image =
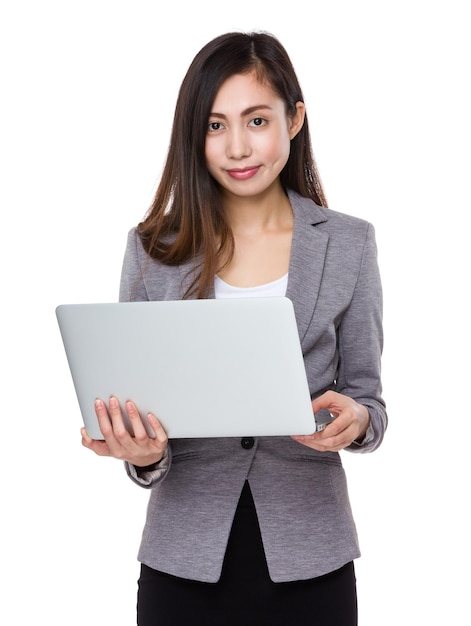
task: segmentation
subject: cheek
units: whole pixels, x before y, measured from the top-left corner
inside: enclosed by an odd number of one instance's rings
[[[210,171],[214,168],[214,164],[217,154],[216,156],[217,151],[214,142],[209,142],[207,141],[205,145],[205,157],[207,166]]]
[[[290,142],[289,135],[285,132],[281,132],[277,137],[266,143],[265,148],[265,153],[268,160],[274,162],[283,162],[283,166],[285,164],[289,156],[290,150]]]

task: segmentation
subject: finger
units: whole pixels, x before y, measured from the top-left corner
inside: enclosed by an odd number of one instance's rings
[[[82,443],[85,447],[89,447],[92,441],[92,439],[89,435],[85,427],[82,427],[81,430],[82,439]]]
[[[325,438],[315,443],[324,450],[338,451],[350,445],[354,438],[351,428],[347,428],[340,433]]]
[[[91,438],[85,428],[81,428],[82,440],[82,445],[96,454],[100,456],[110,456],[110,451],[108,445],[105,441],[101,440],[96,440]]]
[[[100,430],[103,435],[105,439],[113,435],[113,429],[112,425],[106,404],[102,399],[98,398],[95,401],[95,411],[99,425]]]
[[[319,452],[323,452],[327,450],[324,445],[319,445],[316,440],[313,439],[312,436],[307,436],[301,435],[303,436],[292,436],[292,439],[303,445],[307,447],[315,450]]]
[[[131,424],[134,437],[139,441],[147,439],[149,436],[145,428],[140,414],[135,404],[131,401],[128,401],[125,403],[125,407],[127,415]]]
[[[352,426],[344,423],[339,429],[339,424],[334,425],[334,423],[330,423],[324,430],[309,435],[293,436],[292,438],[302,444],[321,452],[330,451],[338,451],[348,446],[354,438]]]
[[[156,440],[161,444],[167,445],[168,441],[168,437],[166,432],[159,420],[152,413],[148,413],[147,419],[154,432]]]
[[[111,396],[109,400],[109,412],[110,422],[112,426],[112,431],[115,437],[120,440],[127,435],[130,436],[126,428],[123,417],[120,404],[118,400],[115,396]],[[106,433],[102,433],[105,435],[106,439]]]
[[[339,400],[341,397],[339,393],[329,390],[313,400],[312,405],[314,413],[315,413],[323,409],[328,409],[332,411],[338,410],[339,406]]]
[[[82,440],[82,444],[86,447],[92,447],[95,441],[96,442],[101,442],[104,440],[102,439],[93,439],[88,433],[85,427],[82,427],[81,430]]]
[[[145,417],[150,427],[151,436],[145,427],[140,414],[136,406],[132,401],[127,401],[125,407],[133,429],[135,439],[140,442],[144,442],[150,438],[157,443],[166,445],[168,441],[167,435],[159,420],[151,412]]]
[[[95,403],[95,407],[100,429],[103,435],[105,445],[99,445],[94,443],[92,449],[98,454],[112,456],[117,459],[123,458],[124,447],[132,439],[125,426],[120,407],[119,402],[113,395],[110,399],[108,408],[103,400],[97,399]]]
[[[320,439],[326,439],[338,436],[340,435],[350,427],[350,421],[348,417],[344,414],[339,414],[333,421],[326,425],[323,431],[319,433],[321,435]]]

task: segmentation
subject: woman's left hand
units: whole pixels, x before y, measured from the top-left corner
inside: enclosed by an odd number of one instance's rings
[[[368,409],[351,398],[333,391],[328,391],[312,401],[314,414],[322,409],[327,409],[335,416],[334,420],[326,426],[324,430],[308,435],[292,436],[292,438],[302,444],[319,451],[338,451],[350,445],[354,441],[360,441],[365,435],[370,421]]]

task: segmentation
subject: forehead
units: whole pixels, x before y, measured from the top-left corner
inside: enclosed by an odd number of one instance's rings
[[[263,105],[273,107],[284,105],[283,101],[274,90],[269,82],[265,80],[261,81],[254,72],[246,74],[236,74],[230,77],[222,84],[217,93],[213,103],[212,110],[219,112],[225,112],[221,109],[233,110],[238,109],[242,111],[246,109],[259,105]]]

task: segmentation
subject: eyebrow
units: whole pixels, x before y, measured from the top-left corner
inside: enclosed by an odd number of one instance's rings
[[[253,106],[247,108],[241,112],[241,117],[244,117],[253,113],[260,110],[270,110],[273,108],[269,106],[264,104],[262,104]],[[227,116],[225,114],[216,112],[211,112],[210,115],[212,117],[217,117],[223,119],[227,119]]]

